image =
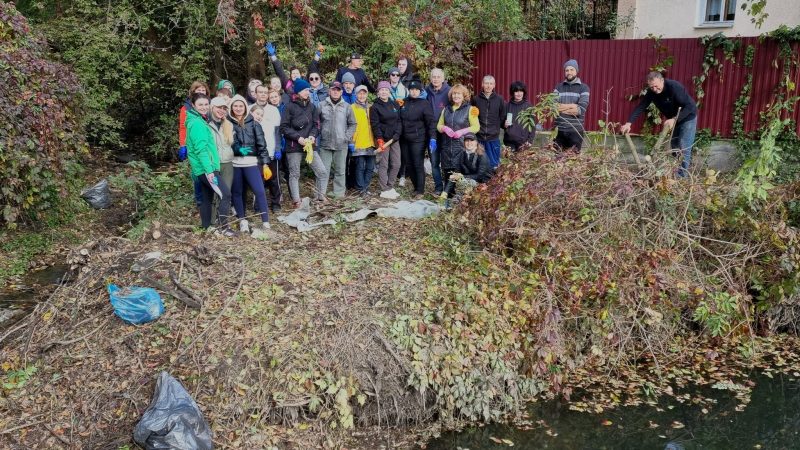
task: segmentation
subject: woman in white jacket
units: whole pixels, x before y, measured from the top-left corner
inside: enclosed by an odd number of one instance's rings
[[[269,162],[265,162],[269,167],[273,177],[265,181],[265,187],[268,192],[267,199],[270,209],[274,212],[280,211],[282,198],[280,183],[281,138],[279,129],[281,118],[278,108],[269,103],[265,105],[252,105],[251,112],[256,120],[261,125],[269,154]]]

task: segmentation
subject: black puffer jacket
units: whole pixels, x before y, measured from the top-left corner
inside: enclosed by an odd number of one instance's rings
[[[375,141],[381,139],[388,142],[391,139],[398,140],[401,134],[402,128],[399,111],[399,107],[391,100],[384,102],[378,98],[370,108],[370,123]]]
[[[234,140],[232,147],[234,156],[257,156],[259,165],[270,160],[263,130],[260,124],[255,121],[251,114],[245,118],[243,126],[233,118],[229,119],[233,124]],[[246,155],[240,151],[242,147],[249,147],[253,152]]]
[[[286,109],[282,115],[280,130],[285,140],[285,153],[303,152],[303,146],[297,141],[301,138],[313,137],[318,141],[320,132],[320,122],[318,109],[312,104],[310,100],[304,100],[297,96],[294,101],[286,105]]]
[[[519,113],[528,109],[532,106],[528,100],[524,98],[521,102],[516,102],[512,100],[506,104],[506,114],[511,113],[513,117],[512,125],[505,129],[504,138],[504,143],[509,146],[517,147],[528,142],[533,142],[535,135],[535,129],[528,131],[519,121]]]
[[[461,160],[459,172],[467,178],[472,179],[479,183],[485,183],[492,177],[493,171],[486,155],[480,155],[476,152],[471,154],[464,152]]]
[[[464,152],[464,147],[463,138],[457,139],[451,138],[442,133],[441,157],[441,168],[445,170],[457,170],[460,166],[461,159]],[[471,105],[467,103],[463,103],[455,112],[450,105],[443,110],[443,125],[449,127],[455,131],[470,127],[469,117]]]
[[[426,142],[430,139],[436,139],[436,120],[434,119],[432,106],[428,100],[424,99],[407,97],[400,113],[402,124],[402,138],[409,142]]]

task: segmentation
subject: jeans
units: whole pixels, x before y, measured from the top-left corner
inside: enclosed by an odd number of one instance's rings
[[[443,147],[443,133],[437,133],[437,151],[433,152],[430,152],[430,158],[432,170],[432,174],[434,185],[435,192],[442,192],[444,188],[440,163],[441,157],[441,150]]]
[[[494,169],[498,167],[500,163],[501,145],[499,139],[496,139],[488,141],[480,141],[479,143],[484,147],[486,155],[489,161],[490,166]]]
[[[200,189],[202,200],[200,206],[201,226],[205,229],[211,225],[212,219],[212,208],[213,200],[216,195],[205,175],[200,175],[197,179]],[[218,183],[217,185],[222,194],[219,210],[220,212],[219,225],[223,227],[227,225],[227,215],[221,213],[224,211],[230,211],[231,192],[229,188],[221,178],[219,172],[213,172],[217,177]]]
[[[424,159],[426,146],[425,142],[412,142],[401,140],[401,146],[403,153],[403,159],[405,166],[405,175],[413,183],[415,194],[424,194],[425,188],[425,182]]]
[[[324,181],[324,185],[327,190],[328,179],[332,173],[333,176],[333,193],[334,197],[339,198],[343,197],[346,192],[346,167],[348,151],[347,148],[337,150],[323,149],[319,152],[327,173]]]
[[[354,156],[356,168],[355,173],[355,188],[363,193],[367,192],[374,173],[375,165],[375,155],[363,155],[361,156]]]
[[[694,144],[696,132],[697,116],[695,118],[678,123],[675,128],[670,144],[672,149],[679,149],[682,154],[682,161],[680,170],[678,172],[678,177],[687,177],[692,157],[692,148]]]
[[[219,178],[224,182],[226,186],[231,187],[233,180],[233,167],[231,161],[226,163],[221,163],[220,165]],[[214,196],[212,204],[212,218],[217,218],[219,215],[219,207],[221,200],[218,196]],[[231,202],[229,201],[228,205],[228,209],[222,214],[226,217],[230,215],[230,206]]]
[[[300,194],[299,183],[301,162],[305,159],[305,152],[294,152],[287,155],[289,166],[289,186],[293,202],[297,203],[301,201]],[[310,166],[315,175],[316,181],[314,197],[316,199],[324,198],[324,193],[327,189],[327,182],[328,174],[321,157],[317,151],[314,151],[312,160]],[[321,185],[324,178],[326,185]]]
[[[392,189],[397,179],[401,163],[401,150],[399,142],[393,142],[388,148],[377,156],[379,159],[378,168],[379,183],[381,191],[386,191]]]
[[[271,209],[280,208],[280,204],[282,200],[282,195],[280,183],[281,162],[273,158],[272,157],[268,165],[272,173],[272,177],[268,180],[264,182],[265,188],[269,193],[268,199],[268,204]]]
[[[245,181],[255,196],[257,208],[263,223],[268,223],[269,219],[267,203],[265,194],[262,173],[259,165],[246,167],[234,167],[234,172],[232,192],[234,206],[236,210],[237,217],[241,219],[245,218],[245,204],[243,195]]]
[[[194,197],[196,205],[200,206],[203,201],[203,195],[201,185],[202,184],[199,177],[193,177]]]

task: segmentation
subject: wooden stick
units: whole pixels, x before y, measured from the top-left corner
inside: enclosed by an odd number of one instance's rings
[[[203,303],[203,299],[193,291],[184,285],[180,283],[174,271],[171,268],[169,271],[170,277],[173,283],[179,290],[187,295],[200,305]]]
[[[642,166],[637,150],[634,144],[633,143],[629,133],[625,133],[624,136],[629,147],[635,158],[637,166]]]
[[[187,307],[198,310],[201,309],[201,304],[196,302],[185,294],[174,290],[159,281],[144,275],[140,275],[140,279],[146,283],[184,303]]]
[[[378,153],[381,153],[387,150],[385,149],[388,148],[394,141],[394,139],[390,139],[389,141],[385,142],[383,146],[383,150],[379,150]]]
[[[655,150],[661,150],[665,142],[665,139],[668,133],[671,141],[672,136],[671,132],[674,130],[674,126],[667,127],[665,126],[662,130],[657,141],[655,146]],[[678,115],[680,114],[681,109],[679,106],[675,119],[677,120]]]

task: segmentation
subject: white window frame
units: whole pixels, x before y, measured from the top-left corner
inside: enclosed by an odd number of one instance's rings
[[[697,5],[696,17],[697,17],[695,28],[730,28],[734,26],[735,16],[733,20],[724,20],[709,22],[705,20],[708,2],[713,0],[698,0]],[[720,15],[724,17],[724,12],[726,0],[725,0],[721,0],[721,6],[723,10]],[[734,11],[736,11],[736,0],[727,0],[728,1],[734,2]]]

